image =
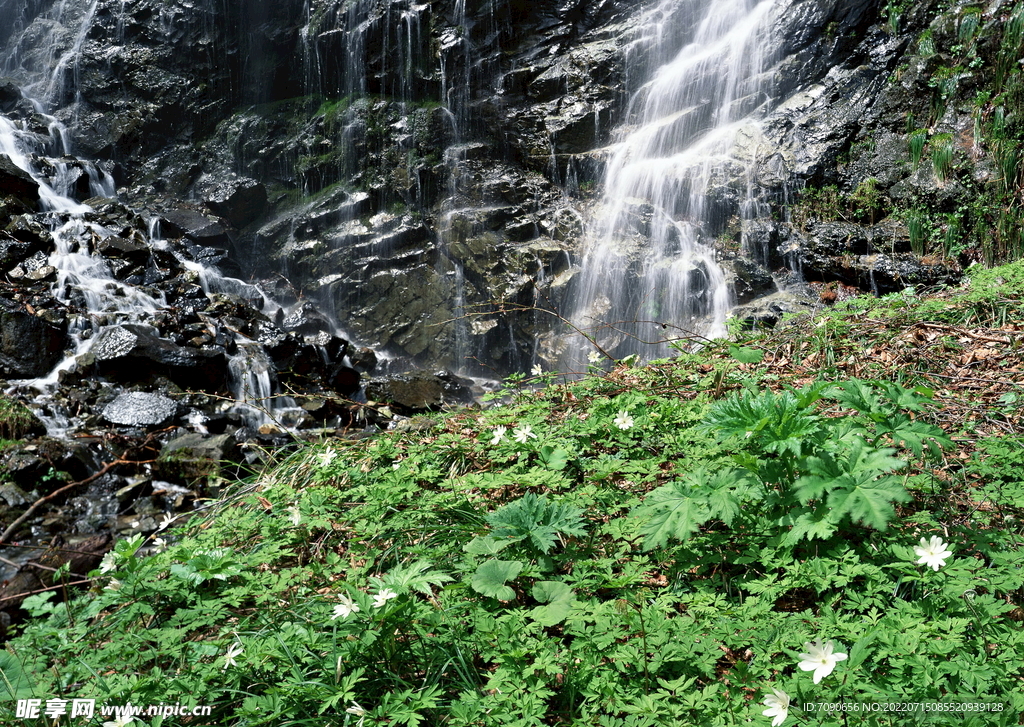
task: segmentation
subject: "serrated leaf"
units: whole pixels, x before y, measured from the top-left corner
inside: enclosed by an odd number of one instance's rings
[[[584,511],[573,506],[550,500],[545,496],[540,496],[530,493],[517,500],[504,505],[486,518],[487,522],[492,528],[492,536],[498,539],[526,540],[543,555],[549,553],[557,541],[557,535],[585,536],[582,517]]]
[[[877,637],[877,632],[872,631],[854,643],[850,650],[848,668],[855,668],[865,661],[871,652],[870,646]]]
[[[685,540],[698,530],[701,525],[711,518],[704,496],[696,492],[694,488],[680,482],[675,482],[652,491],[641,506],[634,511],[635,516],[648,519],[639,532],[644,537],[643,550],[650,550],[667,545],[670,539]]]
[[[509,601],[515,599],[515,591],[504,584],[508,581],[514,579],[521,571],[524,565],[521,561],[507,561],[491,559],[479,566],[474,573],[471,582],[472,588],[483,595],[488,596],[504,601]]]
[[[432,569],[432,564],[429,560],[421,559],[410,564],[396,567],[387,573],[382,580],[383,585],[400,590],[417,591],[426,595],[432,595],[432,586],[439,586],[454,579],[450,575]]]
[[[558,600],[574,599],[573,591],[566,583],[559,581],[537,581],[533,587],[531,593],[534,599],[541,603],[551,603]]]
[[[829,539],[837,530],[835,523],[830,519],[827,510],[819,512],[805,511],[792,521],[792,526],[783,541],[785,545],[796,545],[803,539],[811,540],[818,539]]]

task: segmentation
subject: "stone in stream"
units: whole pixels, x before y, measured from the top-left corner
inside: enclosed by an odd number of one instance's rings
[[[106,420],[115,424],[134,427],[154,427],[166,424],[176,416],[179,407],[173,400],[159,394],[140,392],[129,392],[120,395],[103,409],[103,415]]]
[[[67,339],[67,322],[56,325],[30,313],[28,309],[6,299],[0,299],[0,378],[33,378],[45,376],[60,362]]]
[[[11,196],[28,205],[33,207],[39,202],[39,186],[27,172],[16,166],[8,155],[0,153],[0,197]]]

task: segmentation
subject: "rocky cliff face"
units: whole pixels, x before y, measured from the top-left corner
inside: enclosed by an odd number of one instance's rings
[[[234,0],[0,0],[0,167],[1,375],[9,379],[43,377],[70,354],[55,395],[38,410],[51,427],[107,427],[135,433],[140,462],[153,430],[167,426],[216,439],[220,448],[191,458],[239,457],[237,444],[262,426],[218,401],[233,396],[264,403],[273,391],[299,394],[287,421],[261,425],[271,434],[283,425],[323,426],[353,421],[353,412],[330,403],[331,395],[358,390],[360,372],[421,367],[497,373],[566,365],[564,319],[580,294],[580,264],[609,195],[608,162],[635,126],[647,83],[691,36],[707,0],[540,0]],[[708,168],[699,219],[668,219],[713,252],[739,318],[759,326],[858,289],[878,293],[955,279],[962,265],[1021,254],[1023,4],[1001,0],[981,4],[933,0],[777,0],[765,4],[763,64],[730,95],[732,110],[748,122]],[[447,376],[373,387],[385,400],[408,383],[416,409],[466,396],[462,382]],[[632,198],[625,218],[632,251],[641,256],[666,208]],[[109,269],[109,281],[93,291],[59,262],[87,253]],[[26,483],[54,462],[84,476],[86,458],[64,450],[57,459],[31,455]],[[635,260],[616,273],[628,281],[642,274]],[[699,103],[679,113],[692,121],[706,111]],[[134,392],[165,397],[140,403]],[[705,268],[683,274],[710,279]]]
[[[48,71],[50,79],[31,87],[71,129],[76,153],[108,162],[127,204],[157,211],[186,198],[228,222],[232,261],[247,275],[280,281],[274,288],[281,297],[312,300],[359,341],[422,364],[464,368],[468,356],[505,371],[533,363],[556,319],[534,309],[562,310],[593,203],[600,198],[604,149],[628,115],[624,102],[652,73],[651,8],[636,2],[410,2],[374,0],[258,2],[70,2],[60,18],[51,3],[7,0],[6,73],[22,85]],[[740,171],[754,164],[756,216],[743,211],[751,180],[725,175],[710,191],[717,211],[703,238],[754,256],[771,271],[787,256],[802,265],[805,277],[883,290],[944,279],[949,267],[917,265],[909,256],[915,209],[924,197],[944,211],[962,191],[912,160],[910,133],[922,127],[932,150],[950,134],[957,162],[974,164],[980,145],[963,143],[979,114],[952,104],[994,64],[1014,4],[881,3],[870,0],[780,0],[774,13],[771,111],[758,134],[733,151]],[[814,211],[800,192],[806,188],[837,188],[847,210]],[[660,33],[677,33],[695,14],[680,0]],[[973,64],[961,73],[947,65],[943,39]],[[768,287],[736,281],[738,298],[769,292]],[[980,108],[981,117],[994,113],[994,98]],[[936,113],[936,87],[946,108]]]

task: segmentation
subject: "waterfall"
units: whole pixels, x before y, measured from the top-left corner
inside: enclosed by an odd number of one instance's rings
[[[656,69],[630,99],[626,120],[608,149],[601,212],[588,226],[581,265],[567,319],[586,336],[572,333],[562,353],[562,367],[582,369],[594,343],[619,358],[632,354],[648,359],[669,354],[668,339],[721,336],[730,302],[728,286],[708,239],[723,222],[723,218],[757,207],[733,201],[728,212],[716,197],[748,197],[757,124],[770,98],[770,80],[766,75],[769,23],[775,0],[666,0],[649,12],[627,59],[627,68],[639,66],[638,59],[647,57]]]

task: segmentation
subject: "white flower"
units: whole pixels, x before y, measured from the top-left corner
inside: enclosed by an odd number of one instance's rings
[[[222,671],[226,671],[229,666],[237,666],[237,663],[234,658],[238,656],[245,650],[240,643],[230,645],[224,655],[225,661]]]
[[[543,369],[538,363],[531,368],[531,374],[535,376],[539,376],[543,374]]]
[[[300,523],[302,518],[300,509],[297,505],[293,505],[285,510],[289,515],[289,520],[294,526],[298,526]]]
[[[513,436],[516,441],[522,444],[526,444],[530,438],[536,439],[537,435],[533,433],[530,425],[523,425],[513,431]]]
[[[774,717],[772,723],[772,727],[777,727],[783,723],[788,717],[788,711],[790,704],[790,696],[783,691],[773,688],[774,695],[769,695],[763,700],[763,704],[770,708],[761,712],[765,716]]]
[[[118,564],[118,554],[112,550],[104,555],[102,560],[99,561],[99,572],[104,573],[108,573],[113,570],[117,570]]]
[[[163,518],[159,524],[157,530],[160,531],[166,528],[173,523],[176,517],[168,514],[163,517]]]
[[[621,430],[627,430],[633,427],[634,423],[633,417],[625,410],[620,410],[617,416],[613,421],[614,425]]]
[[[490,441],[490,445],[496,445],[503,441],[505,435],[507,431],[507,428],[503,426],[499,426],[494,429],[494,433],[492,438]]]
[[[916,564],[929,566],[935,571],[946,564],[945,560],[952,555],[952,551],[948,549],[950,546],[937,536],[932,536],[930,542],[922,537],[919,546],[914,546],[914,551],[920,557]]]
[[[601,361],[602,356],[599,352],[595,350],[590,352],[587,357],[590,363],[595,364]]]
[[[350,707],[346,711],[347,714],[351,714],[360,717],[356,727],[363,727],[365,711],[357,702],[353,701]]]
[[[372,604],[373,608],[380,608],[384,606],[388,600],[398,597],[397,593],[389,589],[385,588],[375,595]]]
[[[107,586],[104,587],[104,590],[114,591],[118,591],[121,587],[121,582],[115,578],[111,578],[111,579]]]
[[[340,603],[334,607],[334,611],[331,620],[334,620],[338,618],[347,618],[350,614],[361,611],[359,607],[351,598],[346,595],[342,595],[340,598]]]
[[[153,540],[151,545],[158,552],[163,550],[167,548],[167,543],[162,537],[158,537]]]
[[[319,466],[326,467],[334,460],[337,455],[336,450],[330,449],[319,454],[318,459]]]
[[[135,721],[135,717],[124,715],[116,717],[114,721],[103,722],[103,727],[126,727]]]
[[[798,665],[801,670],[814,672],[812,681],[816,684],[833,671],[837,663],[848,658],[847,653],[833,653],[835,646],[832,640],[822,644],[821,639],[811,643],[805,643],[804,647],[807,653],[801,653],[799,656],[801,660]]]

